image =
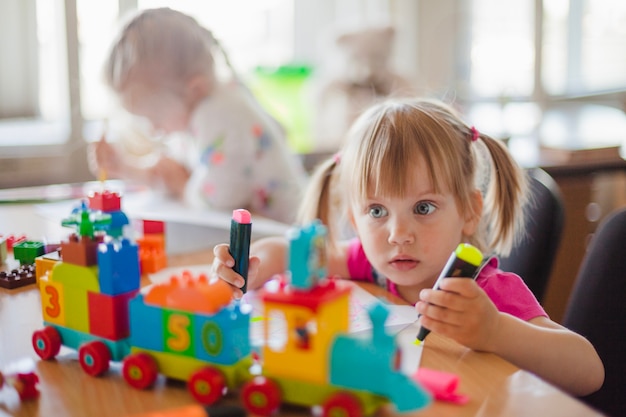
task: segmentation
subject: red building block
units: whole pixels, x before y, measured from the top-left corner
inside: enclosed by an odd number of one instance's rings
[[[7,251],[11,252],[13,249],[14,244],[27,240],[27,237],[24,235],[17,235],[17,236],[12,234],[8,235],[5,236],[0,234],[0,239],[3,238],[6,240],[6,247]]]
[[[137,290],[113,296],[99,293],[88,292],[89,324],[90,333],[112,340],[117,340],[125,338],[129,336],[129,302],[136,294]]]
[[[97,265],[97,250],[99,243],[103,242],[104,237],[99,235],[96,236],[92,239],[86,236],[80,237],[75,234],[69,236],[68,241],[61,242],[61,255],[63,262],[84,266],[90,266]]]
[[[104,212],[108,212],[117,211],[121,210],[121,196],[117,193],[106,190],[101,193],[99,192],[95,192],[88,196],[89,206],[90,210],[100,210]]]
[[[165,224],[163,221],[149,220],[142,220],[142,231],[144,235],[161,234],[165,234]]]

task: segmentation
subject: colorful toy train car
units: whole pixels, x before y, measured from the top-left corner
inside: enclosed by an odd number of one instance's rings
[[[94,228],[84,224],[85,236],[72,236],[61,249],[62,258],[40,282],[45,329],[33,333],[33,347],[43,359],[54,358],[62,345],[78,349],[81,366],[90,375],[97,376],[107,371],[110,360],[123,361],[122,376],[133,387],[143,389],[151,386],[159,374],[185,381],[192,396],[201,403],[211,404],[219,400],[226,392],[239,391],[246,409],[258,415],[271,415],[282,402],[307,406],[322,406],[326,417],[340,412],[349,417],[372,413],[383,404],[393,403],[400,412],[420,409],[430,402],[429,396],[416,382],[399,371],[400,352],[394,337],[386,334],[384,324],[389,311],[381,304],[377,304],[369,311],[373,329],[370,336],[348,334],[350,287],[340,281],[326,278],[325,242],[326,230],[318,221],[305,227],[291,230],[288,271],[276,288],[261,290],[264,342],[259,354],[251,350],[251,314],[237,301],[233,301],[231,287],[220,279],[212,283],[204,276],[184,274],[139,293],[139,259],[137,246],[119,235],[112,240],[90,235]]]
[[[221,398],[226,388],[234,390],[250,377],[249,371],[253,364],[249,335],[250,320],[249,311],[244,311],[239,303],[232,302],[232,291],[227,283],[220,280],[210,283],[205,276],[193,277],[187,273],[180,277],[172,277],[169,282],[155,286],[144,295],[139,295],[130,302],[131,355],[124,359],[123,376],[129,384],[140,389],[150,387],[159,373],[188,382],[188,389],[196,400],[205,404],[211,404]]]
[[[369,313],[373,328],[369,337],[348,335],[350,287],[338,280],[326,279],[325,248],[326,229],[317,221],[306,227],[290,231],[289,274],[290,285],[284,282],[272,291],[261,291],[264,309],[265,338],[262,350],[263,367],[262,374],[247,382],[242,389],[242,399],[247,409],[256,415],[271,415],[282,402],[307,406],[321,405],[325,416],[341,415],[350,416],[369,415],[385,404],[393,402],[399,412],[421,409],[431,401],[429,395],[410,378],[399,371],[401,353],[393,336],[386,334],[384,326],[389,311],[381,304],[374,304]],[[277,321],[285,324],[284,337],[277,339],[270,328]]]

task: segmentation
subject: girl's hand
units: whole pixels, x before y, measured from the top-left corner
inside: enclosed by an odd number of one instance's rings
[[[214,255],[214,259],[212,264],[211,271],[212,276],[217,277],[231,284],[234,290],[234,297],[239,299],[244,295],[240,288],[244,285],[244,278],[233,270],[234,260],[229,251],[229,244],[220,244],[215,246],[213,251]],[[259,270],[260,260],[257,256],[252,256],[249,261],[248,274],[248,288],[255,289],[250,284],[256,281]]]
[[[122,166],[121,158],[114,146],[107,142],[103,136],[99,141],[90,145],[88,155],[89,168],[93,175],[99,178],[103,176],[109,176],[116,177],[121,174]]]
[[[421,324],[430,330],[448,337],[474,350],[489,351],[490,342],[497,331],[500,317],[500,313],[484,291],[478,285],[474,280],[466,278],[447,278],[440,281],[439,290],[425,289],[420,292],[420,300],[416,305],[416,310],[421,316]]]
[[[189,170],[183,165],[177,161],[168,157],[161,157],[157,163],[151,169],[150,177],[153,179],[160,179],[169,194],[177,198],[183,198],[186,184],[190,176]]]

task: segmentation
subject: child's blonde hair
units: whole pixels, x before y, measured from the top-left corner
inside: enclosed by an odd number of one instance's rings
[[[126,21],[112,47],[104,67],[105,82],[116,92],[122,92],[129,82],[141,81],[174,89],[181,88],[179,82],[184,82],[197,75],[204,75],[211,81],[215,77],[213,49],[217,44],[213,35],[190,16],[168,8],[145,9],[132,16]]]
[[[343,219],[339,215],[347,213],[351,204],[366,199],[369,192],[386,197],[402,197],[411,180],[406,174],[420,161],[424,162],[435,193],[447,188],[454,195],[461,212],[472,210],[470,194],[479,188],[483,198],[483,212],[478,214],[481,220],[477,233],[467,237],[468,241],[484,251],[506,256],[523,230],[523,213],[527,199],[527,184],[525,176],[502,142],[480,133],[464,123],[454,110],[439,101],[420,99],[395,99],[373,106],[357,119],[348,133],[347,140],[340,154],[320,165],[312,176],[298,218],[302,222],[318,218],[328,225],[331,244],[337,233],[336,229]]]

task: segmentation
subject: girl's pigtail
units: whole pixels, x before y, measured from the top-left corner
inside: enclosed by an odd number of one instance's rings
[[[522,234],[524,225],[524,213],[527,200],[527,180],[524,172],[510,154],[503,142],[502,142],[481,133],[480,138],[488,149],[492,162],[491,178],[488,191],[484,197],[485,213],[487,217],[484,222],[488,225],[488,243],[499,255],[504,256],[509,254],[513,246],[518,240]]]
[[[337,156],[326,160],[317,167],[311,176],[296,218],[297,223],[302,224],[318,219],[328,228],[328,240],[331,247],[334,240],[333,228],[334,220],[331,216],[332,209],[334,205],[332,188],[337,166],[339,162]]]

